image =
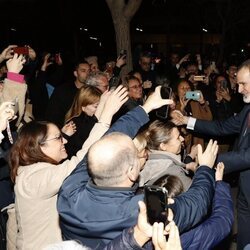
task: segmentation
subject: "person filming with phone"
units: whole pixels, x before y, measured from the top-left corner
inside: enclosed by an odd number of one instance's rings
[[[212,120],[212,114],[207,102],[206,102],[201,91],[192,91],[190,83],[186,80],[181,80],[177,86],[176,89],[176,109],[180,111],[183,115],[188,115],[197,118],[207,120]],[[204,139],[197,135],[193,135],[184,128],[181,128],[185,141],[185,142],[187,153],[190,153],[192,145],[201,144],[204,149]],[[171,112],[171,116],[172,116],[176,113]]]

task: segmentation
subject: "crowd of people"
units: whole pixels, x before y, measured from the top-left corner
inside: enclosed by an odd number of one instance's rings
[[[247,182],[250,177],[249,139],[250,117],[250,60],[237,64],[230,63],[224,69],[217,66],[214,61],[203,61],[200,55],[192,56],[188,54],[181,59],[177,53],[172,53],[168,62],[161,69],[148,52],[142,52],[134,70],[125,75],[121,75],[121,69],[126,63],[126,54],[121,55],[115,60],[99,66],[97,56],[84,57],[75,64],[70,80],[65,81],[65,68],[63,55],[46,53],[41,55],[28,45],[28,55],[14,53],[15,45],[10,45],[0,53],[0,76],[1,80],[0,107],[0,119],[1,161],[0,168],[1,248],[6,249],[144,249],[166,250],[181,249],[212,249],[223,242],[225,247],[228,242],[227,237],[231,237],[234,220],[234,207],[229,183],[223,181],[223,173],[240,172],[238,188],[237,221],[237,249],[248,249],[250,242],[248,227],[250,220],[250,189]],[[166,220],[149,223],[144,188],[151,185],[166,189],[168,193],[165,203]],[[164,116],[158,116],[160,108],[166,112]],[[162,96],[167,88],[169,96]]]

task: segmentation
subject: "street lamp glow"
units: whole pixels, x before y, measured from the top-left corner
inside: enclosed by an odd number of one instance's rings
[[[202,31],[207,32],[208,32],[208,30],[204,28],[202,28]]]

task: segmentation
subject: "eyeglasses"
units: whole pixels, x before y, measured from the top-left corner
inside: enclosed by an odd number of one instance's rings
[[[142,88],[142,84],[138,85],[136,85],[129,87],[130,90],[130,88],[134,89],[138,89]]]
[[[58,140],[59,142],[59,139],[62,143],[63,142],[63,138],[62,134],[59,134],[59,135],[53,138],[45,140],[41,143],[43,143],[54,140]]]

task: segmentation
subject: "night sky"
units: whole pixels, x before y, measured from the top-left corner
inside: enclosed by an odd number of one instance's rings
[[[1,48],[8,44],[13,43],[20,45],[29,44],[34,47],[43,50],[51,50],[55,51],[72,50],[76,42],[80,44],[80,48],[84,54],[89,53],[115,53],[115,41],[113,23],[107,6],[105,0],[84,0],[80,1],[70,0],[0,0],[1,18],[0,30]],[[250,41],[249,23],[250,15],[250,4],[248,0],[179,0],[172,1],[167,0],[144,0],[139,10],[133,19],[131,25],[132,38],[136,31],[136,27],[142,28],[144,33],[149,34],[155,33],[172,34],[176,33],[183,34],[199,34],[203,28],[207,29],[209,33],[216,33],[220,34],[222,31],[222,20],[220,14],[229,24],[226,28],[227,42],[230,49],[233,50],[238,47],[246,46]],[[229,1],[232,5],[230,11],[227,10]],[[89,39],[90,36],[99,39],[97,40]],[[87,27],[88,31],[84,31]]]

